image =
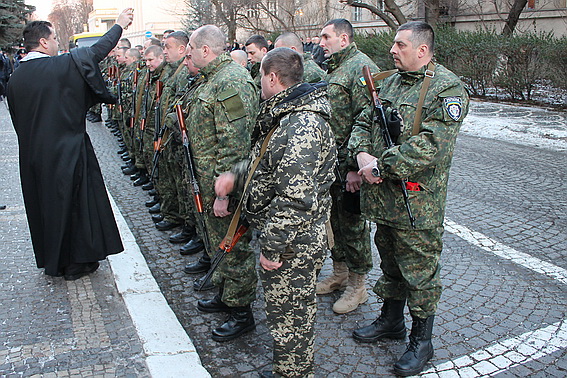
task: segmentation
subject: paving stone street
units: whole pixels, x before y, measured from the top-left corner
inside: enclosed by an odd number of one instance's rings
[[[567,168],[567,113],[542,109],[474,101],[467,123],[458,138],[450,180],[442,262],[443,294],[433,330],[435,354],[422,375],[428,377],[473,377],[488,376],[511,377],[567,377]],[[169,376],[148,368],[145,336],[141,336],[112,274],[115,262],[104,261],[96,273],[73,282],[46,276],[35,265],[19,181],[17,140],[5,103],[0,103],[0,205],[8,205],[0,214],[0,377],[128,377]],[[258,371],[269,369],[271,358],[271,339],[265,323],[263,295],[260,286],[253,307],[258,329],[234,341],[219,344],[210,338],[210,331],[223,322],[225,314],[202,314],[196,309],[197,299],[211,297],[215,292],[193,292],[193,277],[182,272],[184,266],[200,256],[180,256],[178,246],[167,241],[174,231],[157,231],[144,204],[150,197],[120,171],[121,161],[116,139],[102,123],[89,124],[87,129],[97,154],[109,193],[116,204],[164,297],[193,343],[201,363],[212,377],[258,377]],[[351,313],[337,316],[331,308],[339,293],[319,297],[316,330],[316,377],[356,377],[393,376],[392,365],[405,349],[406,340],[359,344],[350,337],[353,329],[371,322],[378,316],[381,303],[370,289],[380,275],[378,253],[374,250],[374,267],[367,282],[370,300]],[[321,276],[330,274],[331,264],[328,258]],[[157,312],[152,321],[157,326],[162,320]],[[406,325],[410,329],[411,319],[406,308]],[[179,377],[198,376],[193,370]]]

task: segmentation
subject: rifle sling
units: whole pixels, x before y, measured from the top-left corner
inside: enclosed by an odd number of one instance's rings
[[[257,167],[261,159],[266,152],[268,143],[271,138],[277,127],[277,126],[269,131],[264,140],[261,147],[259,155],[252,164],[243,188],[242,195],[240,199],[237,207],[233,215],[227,232],[223,241],[224,248],[226,251],[226,247],[231,245],[239,223],[241,213],[241,209],[246,195],[246,191],[248,186]]]
[[[425,72],[425,76],[422,85],[416,109],[412,132],[412,136],[418,135],[420,128],[421,122],[421,118],[423,107],[424,100],[430,84],[431,80],[435,75],[435,66],[433,62],[429,62],[429,63]],[[379,81],[384,79],[398,72],[398,69],[393,70],[385,71],[374,74],[372,76],[375,81]]]

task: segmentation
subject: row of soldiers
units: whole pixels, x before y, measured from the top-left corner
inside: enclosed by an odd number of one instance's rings
[[[314,83],[306,93],[324,93],[323,106],[328,100],[330,112],[320,111],[334,134],[325,139],[333,145],[325,159],[336,155],[332,184],[327,189],[333,204],[327,210],[334,243],[331,249],[333,273],[309,289],[315,275],[291,282],[301,290],[286,299],[279,298],[286,290],[279,286],[265,286],[269,327],[274,339],[274,373],[278,376],[313,376],[313,328],[316,303],[314,296],[345,289],[333,306],[333,311],[339,314],[349,313],[368,300],[365,277],[373,267],[368,219],[382,226],[374,239],[382,257],[384,275],[373,290],[385,300],[380,317],[371,325],[355,331],[353,337],[360,342],[372,342],[385,337],[398,338],[406,336],[403,312],[407,300],[414,323],[408,349],[394,367],[398,375],[418,374],[432,356],[431,329],[440,293],[438,257],[441,251],[442,221],[449,165],[455,137],[467,109],[468,98],[459,80],[439,65],[436,92],[426,96],[426,107],[437,111],[425,115],[422,122],[456,125],[444,141],[434,143],[447,143],[446,149],[426,150],[433,138],[425,127],[419,136],[426,139],[404,152],[403,143],[419,133],[412,134],[412,128],[400,124],[397,151],[385,158],[381,154],[384,148],[380,134],[375,136],[373,117],[375,106],[362,73],[365,66],[376,74],[380,69],[353,43],[353,27],[347,19],[337,19],[327,22],[321,31],[320,46],[325,53],[327,72],[323,71],[304,50],[300,38],[292,33],[284,33],[275,40],[272,56],[285,55],[279,47],[301,57],[302,83]],[[181,226],[181,230],[170,236],[170,242],[184,244],[180,251],[184,256],[204,252],[197,262],[187,265],[183,270],[189,274],[209,273],[213,266],[217,270],[194,281],[194,290],[219,289],[212,299],[198,301],[197,309],[204,312],[225,312],[229,315],[226,321],[211,332],[215,341],[229,341],[253,330],[256,325],[250,304],[256,299],[256,259],[249,245],[250,232],[237,233],[240,239],[220,263],[216,258],[217,247],[224,244],[227,230],[246,226],[243,221],[231,222],[231,215],[239,210],[241,191],[219,188],[219,178],[225,173],[250,169],[250,151],[260,151],[259,144],[269,139],[268,126],[278,122],[272,99],[283,100],[267,89],[275,82],[286,82],[283,67],[269,76],[261,64],[268,55],[268,43],[262,36],[252,36],[246,43],[248,64],[240,64],[224,50],[226,37],[217,26],[206,25],[193,32],[190,37],[179,31],[168,34],[161,47],[158,40],[147,40],[142,61],[136,50],[120,44],[103,65],[103,72],[118,98],[118,103],[110,108],[111,119],[108,123],[123,144],[121,152],[127,163],[122,169],[139,186],[153,194],[153,199],[146,203],[158,230],[166,231]],[[393,107],[403,109],[419,92],[424,74],[432,70],[433,30],[425,23],[410,23],[399,31],[392,52],[399,73],[390,72],[396,79],[410,68],[417,73],[401,79],[400,88],[413,81],[408,94],[384,100]],[[268,271],[279,269],[291,251],[286,243],[294,228],[282,224],[274,226],[256,225],[262,250],[260,259],[263,281]],[[382,203],[373,194],[377,187],[399,194],[400,174],[410,177],[413,164],[418,175],[425,171],[424,181],[409,187],[415,202],[416,220],[406,221],[396,211],[406,209],[403,202]],[[408,271],[397,266],[395,254],[404,242],[397,235],[402,235],[412,254],[415,248],[434,248],[431,256],[420,252]],[[417,154],[402,164],[402,174],[392,163],[408,152]],[[359,194],[364,180],[368,193],[361,209]],[[319,150],[304,152],[316,161],[322,157]],[[430,194],[429,180],[440,187]],[[369,198],[384,206],[376,216],[376,206]],[[407,232],[390,235],[392,227]],[[425,168],[425,163],[438,164],[437,168]],[[313,263],[320,270],[322,256]],[[434,161],[428,161],[437,154],[445,154]],[[278,309],[285,314],[271,317]],[[245,205],[254,206],[249,197]],[[254,195],[253,187],[247,195]]]

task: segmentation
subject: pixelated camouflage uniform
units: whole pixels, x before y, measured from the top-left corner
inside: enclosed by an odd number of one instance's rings
[[[229,54],[221,54],[199,72],[203,77],[202,82],[196,90],[194,100],[187,117],[187,127],[206,213],[206,223],[212,251],[216,251],[227,230],[231,220],[230,216],[220,218],[213,216],[212,207],[215,199],[214,182],[219,174],[230,170],[235,163],[246,158],[250,150],[250,132],[257,112],[258,96],[257,91],[247,70],[233,61]],[[220,265],[213,277],[213,282],[223,290],[222,302],[231,307],[247,306],[255,299],[257,278],[255,270],[255,257],[249,246],[249,233],[247,233]]]
[[[119,128],[123,135],[125,132],[124,128],[124,124],[122,121],[123,114],[119,111],[119,105],[123,104],[122,96],[119,96],[119,92],[122,93],[122,86],[121,79],[122,73],[126,66],[125,64],[120,64],[116,63],[115,65],[118,70],[118,76],[116,81],[117,82],[113,84],[111,93],[115,94],[117,98],[117,102],[112,108],[112,119],[118,122]]]
[[[134,62],[133,64],[125,66],[120,73],[121,91],[121,97],[123,112],[123,114],[119,121],[122,132],[123,140],[128,150],[129,154],[132,154],[133,150],[133,134],[130,125],[129,118],[130,120],[132,101],[132,85],[134,70],[136,69],[136,65]]]
[[[182,178],[181,165],[183,160],[183,156],[180,143],[172,139],[171,132],[171,128],[166,123],[168,113],[172,111],[171,107],[175,102],[177,96],[182,94],[181,90],[186,89],[188,72],[186,67],[182,63],[184,58],[176,62],[167,63],[173,73],[164,84],[164,89],[160,100],[160,104],[162,117],[162,127],[166,128],[164,134],[164,148],[160,155],[158,169],[157,180],[154,180],[161,199],[161,212],[164,217],[164,220],[175,223],[183,223],[184,219],[179,204],[178,183]]]
[[[251,65],[250,70],[250,74],[256,87],[258,91],[259,94],[261,90],[261,76],[260,69],[261,63],[257,62],[256,62]]]
[[[151,169],[151,167],[147,168],[140,145],[144,141],[140,139],[144,133],[144,140],[147,136],[144,131],[141,130],[142,119],[146,118],[147,112],[147,106],[144,102],[146,98],[146,92],[149,82],[149,71],[148,67],[145,67],[140,70],[135,95],[136,99],[135,109],[134,136],[134,151],[136,168],[141,169]]]
[[[245,214],[250,223],[261,232],[259,240],[262,254],[271,261],[282,261],[283,265],[278,269],[271,271],[260,270],[266,301],[267,324],[274,339],[273,372],[286,377],[312,377],[314,356],[313,344],[316,307],[315,287],[316,283],[316,267],[322,263],[327,245],[326,223],[330,216],[331,199],[329,190],[335,179],[333,170],[336,162],[336,147],[333,135],[328,123],[330,107],[326,94],[326,87],[303,83],[284,90],[263,103],[254,133],[260,135],[251,156],[255,159],[269,129],[277,127],[267,146],[266,152],[255,171],[247,191],[245,201]],[[239,163],[233,171],[238,177],[237,186],[241,187],[248,174],[249,164]]]
[[[156,98],[157,82],[160,81],[165,84],[174,71],[165,61],[153,72],[150,72],[148,89],[144,96],[144,101],[146,105],[146,121],[143,140],[143,157],[149,174],[153,168],[154,148],[154,142],[156,130],[155,110],[156,102]],[[159,188],[157,188],[158,192],[159,194]]]
[[[362,195],[363,214],[371,221],[376,222],[377,228],[375,239],[381,258],[382,275],[373,289],[381,297],[387,299],[407,299],[412,316],[423,318],[434,315],[442,291],[439,260],[442,248],[443,222],[446,202],[447,184],[457,133],[468,110],[469,98],[463,84],[458,77],[441,65],[436,65],[435,75],[432,79],[424,103],[420,130],[417,136],[411,136],[416,108],[424,76],[425,69],[415,72],[400,72],[384,80],[379,95],[385,107],[398,110],[403,120],[403,129],[396,146],[386,150],[382,136],[378,126],[369,127],[365,125],[354,128],[349,147],[355,157],[358,152],[365,151],[379,158],[377,164],[384,182],[377,185],[364,185]],[[399,183],[402,178],[418,183],[421,191],[408,191],[411,208],[416,220],[416,230],[411,227]]]
[[[198,74],[194,76],[189,74],[188,70],[184,70],[186,77],[184,81],[179,77],[180,82],[185,81],[184,87],[177,85],[177,92],[164,121],[164,125],[169,129],[169,143],[166,148],[172,156],[170,158],[173,163],[177,165],[176,169],[178,174],[174,177],[177,191],[177,196],[179,211],[186,225],[191,226],[198,224],[195,212],[193,195],[190,191],[188,165],[185,158],[182,143],[182,138],[175,108],[175,104],[181,104],[183,110],[183,114],[188,114],[193,100],[195,91],[201,83],[202,75]]]
[[[303,56],[304,71],[303,80],[305,82],[312,83],[316,83],[325,80],[326,75],[325,71],[320,68],[315,62],[312,57],[311,53],[304,53]]]
[[[362,69],[363,65],[369,65],[373,72],[379,71],[377,66],[364,54],[358,50],[355,43],[351,43],[349,46],[331,55],[327,62],[328,70],[326,80],[329,84],[328,93],[332,111],[330,123],[333,130],[338,148],[339,171],[342,179],[346,179],[347,171],[358,171],[356,162],[348,157],[347,145],[353,128],[366,121],[362,116],[363,110],[371,108],[371,101],[362,77]],[[335,241],[331,256],[335,262],[346,262],[350,271],[362,275],[368,273],[373,266],[370,245],[369,226],[362,216],[351,212],[344,206],[342,185],[337,181],[331,189],[333,204],[331,214],[331,223]]]

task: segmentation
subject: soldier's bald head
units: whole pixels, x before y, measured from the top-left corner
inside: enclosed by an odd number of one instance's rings
[[[295,33],[289,32],[285,32],[276,38],[274,45],[276,47],[287,47],[295,50],[299,52],[299,53],[303,53],[303,44],[300,39]]]
[[[213,54],[217,55],[221,55],[224,51],[226,38],[225,34],[223,33],[221,29],[214,25],[204,25],[193,32],[191,36],[191,40],[195,48],[200,48],[206,45],[210,48]]]

